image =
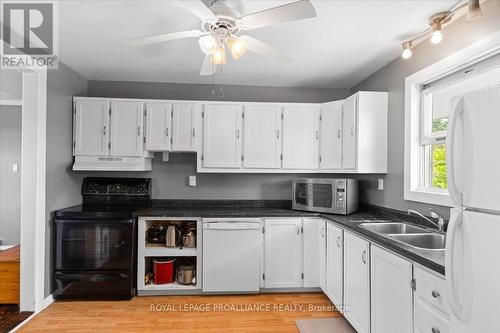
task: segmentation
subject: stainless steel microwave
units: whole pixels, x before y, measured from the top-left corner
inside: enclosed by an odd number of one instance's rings
[[[317,178],[300,178],[293,181],[293,209],[346,215],[357,211],[359,206],[359,189],[358,180],[354,179]]]

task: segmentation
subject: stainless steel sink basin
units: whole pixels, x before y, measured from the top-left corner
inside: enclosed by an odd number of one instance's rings
[[[395,222],[393,223],[363,223],[359,224],[364,228],[377,233],[386,234],[405,234],[424,233],[428,231],[426,229],[411,225],[412,224],[400,223]]]
[[[393,239],[401,242],[416,248],[424,249],[429,250],[445,250],[445,244],[446,236],[442,234],[434,233],[422,233],[420,234],[393,234],[388,236]]]

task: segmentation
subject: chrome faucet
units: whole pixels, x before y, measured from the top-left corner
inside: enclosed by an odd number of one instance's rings
[[[429,209],[431,213],[431,217],[438,220],[438,222],[437,223],[433,221],[417,211],[413,210],[409,209],[411,210],[408,210],[408,215],[412,215],[412,214],[420,217],[424,219],[428,222],[437,227],[439,231],[440,231],[444,232],[446,224],[444,218],[433,210]]]

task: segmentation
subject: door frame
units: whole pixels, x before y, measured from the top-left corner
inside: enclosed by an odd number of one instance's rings
[[[20,230],[20,311],[31,311],[36,313],[40,311],[50,303],[45,301],[44,293],[45,283],[45,256],[46,208],[45,198],[46,192],[46,130],[47,108],[47,67],[24,67],[17,70],[22,73],[22,133],[21,156],[21,197]]]

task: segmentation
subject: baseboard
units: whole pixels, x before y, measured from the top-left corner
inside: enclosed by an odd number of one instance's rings
[[[51,294],[44,299],[42,308],[38,311],[34,313],[10,331],[10,333],[15,332],[20,328],[23,326],[32,319],[39,313],[46,308],[55,301],[52,294]]]

